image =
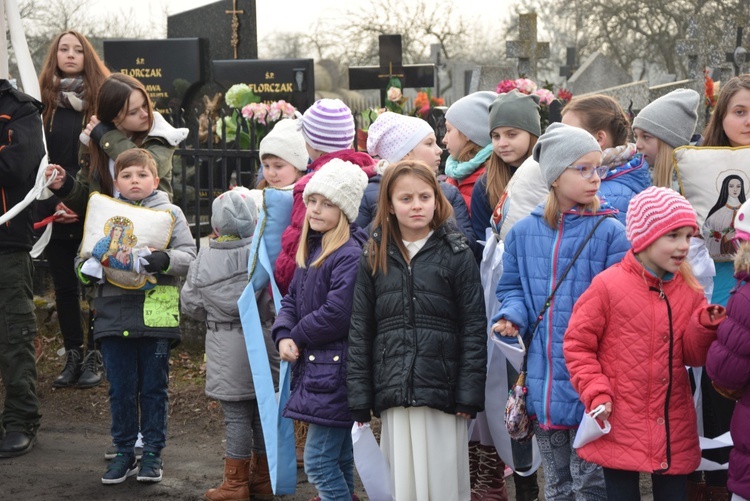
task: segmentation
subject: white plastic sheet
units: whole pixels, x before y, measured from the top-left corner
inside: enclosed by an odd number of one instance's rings
[[[370,501],[394,501],[390,489],[391,484],[389,467],[373,434],[369,423],[360,424],[355,422],[351,430],[355,466]]]

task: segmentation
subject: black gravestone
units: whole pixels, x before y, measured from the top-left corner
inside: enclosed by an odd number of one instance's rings
[[[107,40],[103,41],[105,62],[112,71],[124,73],[137,79],[144,84],[156,110],[165,115],[175,108],[183,107],[192,94],[206,78],[205,55],[205,43],[195,37],[190,39],[144,40]]]
[[[209,40],[209,60],[238,59],[257,59],[257,36],[255,0],[222,0],[202,7],[169,16],[167,22],[167,38],[201,37]]]
[[[314,72],[312,59],[288,59],[286,60],[221,60],[212,62],[212,73],[214,81],[226,91],[230,87],[235,84],[242,83],[248,84],[252,91],[265,102],[277,101],[282,99],[294,105],[301,113],[315,102]]]

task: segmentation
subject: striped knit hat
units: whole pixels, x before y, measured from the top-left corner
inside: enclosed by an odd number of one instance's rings
[[[370,126],[368,132],[367,146],[368,152],[371,156],[377,156],[391,163],[395,163],[401,160],[408,154],[426,137],[434,132],[430,125],[424,120],[391,112],[384,112]]]
[[[305,112],[300,121],[301,130],[306,142],[314,149],[328,153],[351,148],[355,135],[355,125],[351,110],[340,99],[322,99],[317,101]]]
[[[633,197],[629,204],[626,219],[626,236],[631,243],[634,252],[638,253],[644,250],[660,237],[671,231],[687,226],[692,226],[697,232],[698,228],[695,210],[685,198],[672,189],[652,186]]]

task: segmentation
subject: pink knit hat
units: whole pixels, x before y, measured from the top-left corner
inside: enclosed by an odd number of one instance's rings
[[[652,186],[633,197],[629,204],[626,219],[626,235],[635,253],[641,252],[659,238],[671,231],[686,226],[692,226],[697,232],[698,228],[695,210],[683,196],[671,189]]]
[[[322,99],[317,101],[309,108],[305,112],[300,121],[301,131],[307,143],[314,149],[328,153],[351,148],[355,135],[355,125],[351,110],[340,99]]]
[[[743,203],[735,217],[734,223],[735,235],[735,240],[750,241],[750,202]]]
[[[384,112],[369,126],[367,145],[368,153],[372,156],[377,156],[391,163],[399,162],[410,152],[426,137],[434,132],[426,121],[416,117],[412,117],[391,112]]]

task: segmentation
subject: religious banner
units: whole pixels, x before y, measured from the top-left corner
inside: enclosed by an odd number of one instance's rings
[[[750,187],[750,147],[704,147],[684,146],[674,150],[674,162],[681,193],[688,199],[696,211],[701,234],[711,258],[715,261],[732,261],[736,248],[734,241],[734,218],[741,205],[746,201]]]

